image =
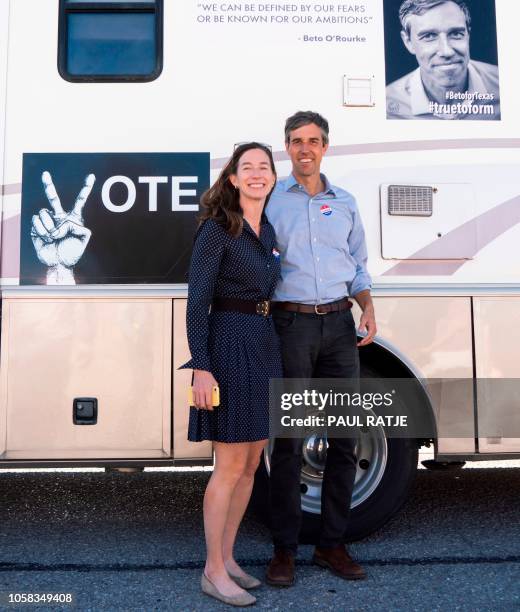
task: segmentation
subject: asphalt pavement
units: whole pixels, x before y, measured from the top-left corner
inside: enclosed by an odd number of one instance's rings
[[[8,593],[72,593],[74,610],[172,610],[176,611],[219,610],[231,609],[201,594],[199,582],[204,560],[204,547],[201,503],[209,471],[157,471],[134,474],[106,474],[102,472],[36,472],[0,473],[0,589],[2,610],[68,610],[69,605],[8,604]],[[312,546],[302,546],[298,558],[296,586],[284,589],[263,586],[254,591],[258,598],[256,609],[279,610],[390,611],[394,610],[467,611],[520,610],[520,463],[476,464],[458,471],[438,472],[419,470],[412,493],[402,512],[376,534],[350,545],[350,553],[367,568],[368,580],[348,583],[311,564]],[[240,532],[236,555],[249,572],[262,579],[271,550],[268,530],[252,516],[247,516]]]

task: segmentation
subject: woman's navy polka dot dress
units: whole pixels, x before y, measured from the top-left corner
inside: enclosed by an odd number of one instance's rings
[[[214,220],[206,220],[200,228],[195,241],[190,268],[187,313],[188,338],[192,359],[181,367],[211,371],[220,386],[220,406],[211,411],[190,407],[188,439],[192,441],[210,440],[224,442],[245,442],[262,440],[269,438],[269,378],[282,378],[282,367],[279,342],[272,319],[261,315],[222,311],[208,312],[213,297],[221,297],[259,301],[271,298],[280,275],[280,262],[276,247],[274,229],[263,216],[259,238],[245,220],[242,234],[236,238],[232,236]]]

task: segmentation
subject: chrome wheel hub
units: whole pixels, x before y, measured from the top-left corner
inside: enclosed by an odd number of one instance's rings
[[[383,427],[369,429],[361,430],[356,448],[357,462],[355,481],[351,504],[351,508],[358,506],[371,496],[379,485],[385,471],[388,457],[388,446]],[[315,433],[311,433],[304,439],[302,452],[303,456],[300,485],[301,491],[302,509],[307,512],[317,514],[321,513],[321,493],[323,474],[325,468],[328,444],[325,436]],[[270,456],[273,446],[273,440],[270,441],[265,454],[266,468],[270,472]]]

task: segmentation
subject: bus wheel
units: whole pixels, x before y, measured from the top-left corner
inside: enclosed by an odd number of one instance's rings
[[[418,458],[418,446],[416,440],[402,439],[387,439],[384,430],[381,426],[361,433],[356,449],[358,462],[352,498],[349,522],[345,538],[350,541],[360,539],[380,528],[397,513],[405,501],[415,476]],[[325,465],[327,444],[326,439],[311,433],[303,442],[303,460],[300,481],[303,522],[300,538],[302,543],[316,543],[319,536],[322,479]],[[254,510],[268,520],[268,487],[270,463],[269,459],[273,441],[270,441],[256,475],[251,505]]]

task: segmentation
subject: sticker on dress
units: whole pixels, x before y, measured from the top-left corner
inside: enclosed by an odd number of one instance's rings
[[[280,255],[279,251],[275,248],[273,246],[272,252],[273,256],[277,258],[281,257],[280,256]]]

